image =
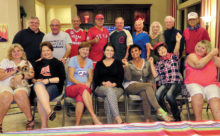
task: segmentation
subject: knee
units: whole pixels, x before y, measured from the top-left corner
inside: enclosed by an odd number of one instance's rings
[[[21,91],[17,91],[14,95],[15,98],[23,98],[27,96],[27,93],[25,91],[19,90]]]
[[[43,83],[39,82],[36,82],[34,85],[34,90],[36,91],[43,86]]]
[[[115,93],[113,89],[109,87],[106,92],[106,96],[108,97],[109,96],[115,96]]]

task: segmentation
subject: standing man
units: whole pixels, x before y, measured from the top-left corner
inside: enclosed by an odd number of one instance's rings
[[[198,15],[196,12],[190,12],[188,15],[188,21],[189,27],[184,30],[183,35],[185,39],[186,45],[186,54],[190,54],[190,53],[194,52],[194,47],[195,49],[196,44],[202,40],[206,40],[210,41],[209,35],[207,31],[207,30],[203,29],[205,28],[200,27],[200,25]]]
[[[31,18],[28,23],[28,28],[20,31],[16,34],[14,38],[12,43],[17,43],[21,44],[24,49],[25,52],[28,60],[33,64],[36,60],[40,58],[41,51],[40,50],[40,44],[44,35],[39,29],[39,25],[40,21],[39,21],[38,17],[31,17]]]
[[[124,19],[121,17],[117,17],[115,20],[115,22],[116,30],[112,31],[110,34],[110,39],[109,39],[111,44],[115,46],[116,49],[115,54],[115,58],[120,60],[127,59],[128,57],[128,50],[130,45],[133,45],[133,42],[132,37],[129,31],[122,28],[124,28]]]
[[[53,52],[53,56],[63,62],[63,64],[65,64],[67,59],[69,56],[71,50],[71,46],[70,45],[72,42],[69,35],[66,32],[60,31],[61,25],[60,26],[60,21],[57,19],[53,19],[50,24],[51,32],[45,35],[43,38],[42,42],[47,41],[51,43],[53,47],[54,51]]]
[[[95,23],[96,25],[88,30],[87,39],[87,40],[92,46],[91,45],[91,50],[89,56],[89,58],[96,62],[101,60],[103,56],[103,49],[105,45],[106,45],[108,41],[109,33],[107,29],[103,27],[104,23],[104,16],[101,14],[97,14],[95,18]]]
[[[177,33],[180,33],[182,36],[182,32],[181,31],[176,29],[177,28],[174,28],[175,19],[171,16],[166,16],[164,22],[165,20],[165,24],[166,30],[164,32],[165,42],[168,46],[168,51],[169,53],[173,53],[177,55],[178,53],[179,57],[180,58],[181,58],[184,47],[184,38],[181,39],[180,43],[180,47],[179,51],[176,47],[175,49],[176,45],[176,37]]]
[[[71,50],[71,46],[70,45],[72,42],[69,35],[66,32],[60,31],[61,25],[60,26],[60,21],[57,19],[53,19],[50,24],[51,32],[45,35],[43,38],[42,42],[47,41],[51,43],[53,47],[54,51],[53,52],[53,56],[63,62],[63,64],[66,64],[65,67],[66,72],[67,74],[67,59],[69,56]],[[53,109],[58,111],[62,109],[61,102],[59,101],[57,101],[57,103],[55,107]]]
[[[77,16],[72,19],[73,28],[71,29],[66,30],[66,31],[69,35],[72,40],[71,49],[70,55],[69,57],[75,56],[78,55],[78,48],[81,43],[82,42],[86,40],[86,34],[85,30],[81,29],[80,27],[81,21],[79,16]]]

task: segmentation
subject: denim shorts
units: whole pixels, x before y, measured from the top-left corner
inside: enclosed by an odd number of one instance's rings
[[[54,84],[48,84],[46,85],[40,82],[36,82],[35,85],[38,84],[40,84],[45,87],[49,95],[50,99],[50,101],[51,101],[60,95],[60,93],[56,85]]]

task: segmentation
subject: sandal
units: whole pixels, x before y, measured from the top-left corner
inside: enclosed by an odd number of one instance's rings
[[[56,117],[56,113],[57,112],[51,111],[49,115],[49,120],[53,121]]]
[[[26,126],[26,130],[33,130],[35,124],[34,123],[34,119],[33,119],[29,121],[28,120]]]
[[[0,133],[3,133],[2,128],[2,124],[0,124]]]
[[[172,121],[175,120],[166,113],[168,112],[166,112],[161,108],[160,108],[157,110],[157,114],[162,120],[167,121]]]

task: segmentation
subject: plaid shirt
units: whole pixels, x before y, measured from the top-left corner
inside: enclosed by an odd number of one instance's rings
[[[181,76],[179,72],[179,59],[176,55],[172,54],[170,59],[166,59],[162,60],[159,61],[156,66],[156,70],[160,79],[161,84],[174,83],[180,83],[181,81]]]

